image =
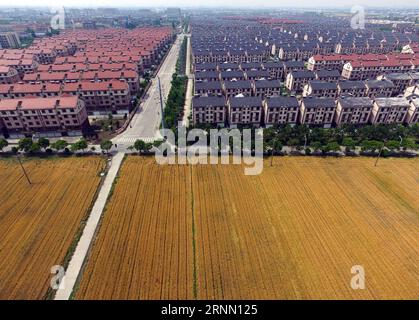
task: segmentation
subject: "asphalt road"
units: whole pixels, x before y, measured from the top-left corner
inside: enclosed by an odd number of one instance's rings
[[[167,99],[171,86],[171,82],[172,76],[175,71],[176,64],[179,54],[184,35],[179,35],[169,52],[159,70],[157,76],[152,79],[152,83],[146,95],[145,99],[140,105],[137,112],[132,119],[130,125],[124,132],[112,139],[113,143],[118,145],[118,150],[123,151],[134,143],[138,139],[150,142],[160,137],[158,130],[159,130],[161,121],[161,116],[160,95],[158,85],[158,78],[160,78],[163,98],[165,100]]]

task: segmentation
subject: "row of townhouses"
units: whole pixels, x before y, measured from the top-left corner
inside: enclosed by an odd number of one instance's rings
[[[240,94],[246,96],[258,96],[262,97],[269,96],[280,95],[281,91],[281,82],[278,80],[268,80],[262,79],[260,80],[242,80],[222,81],[200,82],[196,82],[194,86],[194,91],[195,95],[205,96],[212,95],[223,95],[228,98],[233,97]]]
[[[419,83],[419,72],[414,73],[380,75],[377,79],[361,81],[362,80],[342,80],[334,82],[311,80],[306,84],[304,85],[302,95],[306,96],[327,97],[336,98],[340,96],[365,97],[375,98],[376,97],[392,97],[400,95],[404,93],[408,87],[412,86]]]
[[[23,83],[34,84],[39,84],[54,83],[58,84],[84,82],[99,83],[114,80],[118,80],[126,82],[128,84],[131,95],[136,95],[139,89],[139,77],[137,71],[131,70],[127,70],[125,71],[100,71],[70,72],[54,72],[52,73],[46,72],[26,74],[23,79]]]
[[[193,121],[194,125],[207,124],[235,127],[238,125],[267,126],[278,124],[289,124],[294,125],[298,123],[308,125],[329,127],[333,125],[352,124],[356,125],[369,124],[386,124],[397,123],[413,124],[419,122],[419,100],[414,99],[410,100],[403,97],[381,98],[371,99],[367,97],[346,97],[337,99],[329,98],[306,97],[300,100],[294,97],[268,97],[264,99],[260,97],[233,97],[229,99],[218,96],[208,96],[206,97],[194,97],[192,101],[193,113]]]
[[[302,61],[268,61],[266,62],[249,62],[235,63],[227,62],[221,63],[211,62],[199,63],[194,65],[195,79],[199,81],[214,81],[225,78],[226,79],[233,79],[235,74],[238,79],[251,79],[266,78],[284,80],[287,74],[293,71],[302,71],[306,67]]]
[[[131,97],[129,87],[126,81],[116,80],[98,82],[82,81],[66,83],[23,84],[7,84],[0,85],[0,100],[7,99],[16,99],[36,97],[42,98],[57,97],[64,95],[78,96],[83,99],[87,112],[92,115],[98,114],[121,113],[128,113],[131,107]]]
[[[14,99],[4,99],[0,101],[0,134],[6,134],[12,138],[20,138],[37,134],[48,136],[76,136],[85,133],[89,130],[89,123],[84,101],[76,96],[71,97],[34,98]]]

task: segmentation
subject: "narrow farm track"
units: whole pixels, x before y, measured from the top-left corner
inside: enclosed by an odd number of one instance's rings
[[[153,158],[128,157],[121,170],[121,177],[116,187],[76,295],[78,299],[377,299],[419,299],[419,170],[419,160],[410,159],[381,159],[377,168],[371,158],[347,158],[283,157],[275,158],[273,167],[267,159],[262,175],[244,176],[244,165],[183,165],[161,166],[156,164]],[[366,275],[366,290],[353,290],[350,285],[353,265],[363,265]]]
[[[82,220],[86,218],[100,180],[99,174],[105,164],[101,158],[97,157],[79,158],[44,160],[30,160],[23,162],[32,182],[30,187],[27,182],[17,161],[13,160],[0,161],[0,299],[40,299],[45,298],[50,284],[51,275],[50,270],[53,265],[62,265],[65,257],[81,225]]]

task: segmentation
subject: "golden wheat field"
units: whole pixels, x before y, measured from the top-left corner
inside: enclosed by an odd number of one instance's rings
[[[189,197],[190,179],[188,166],[161,166],[154,164],[154,158],[128,157],[119,173],[120,177],[106,210],[95,245],[82,279],[77,297],[92,299],[193,299],[192,287],[193,281],[192,221],[191,208],[191,201]]]
[[[81,225],[87,214],[100,181],[99,172],[103,169],[104,163],[99,157],[77,158],[44,160],[26,160],[23,164],[33,184],[28,184],[16,159],[0,160],[0,299],[41,299],[46,297],[52,276],[51,267],[55,265],[62,265]]]
[[[156,165],[153,158],[128,157],[121,170],[121,175],[107,209],[96,241],[76,295],[80,299],[336,299],[374,299],[419,298],[419,161],[407,159],[381,159],[376,168],[372,158],[340,159],[330,158],[278,157],[270,167],[270,160],[266,160],[263,173],[258,176],[244,176],[244,165]],[[352,276],[351,267],[361,264],[365,271],[365,290],[353,290],[350,285]]]

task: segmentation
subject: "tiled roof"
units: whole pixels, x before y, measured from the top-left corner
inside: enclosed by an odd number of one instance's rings
[[[252,107],[261,107],[262,105],[262,98],[260,97],[234,97],[230,99],[230,103],[231,107],[243,107],[247,106]]]
[[[282,97],[268,97],[266,101],[267,101],[267,103],[268,107],[272,108],[277,107],[298,107],[299,105],[298,101],[296,97],[284,97],[280,96]]]
[[[332,98],[327,98],[309,97],[305,97],[302,101],[306,107],[334,107],[335,105],[335,100]]]
[[[198,107],[217,106],[225,106],[226,102],[224,97],[210,96],[208,97],[195,97],[192,99],[192,103],[193,107]]]

